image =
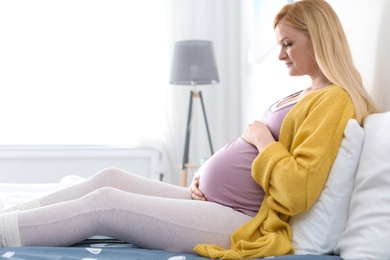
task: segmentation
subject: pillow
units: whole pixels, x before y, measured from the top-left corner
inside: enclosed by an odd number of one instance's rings
[[[389,259],[390,255],[390,132],[390,112],[374,114],[368,116],[365,122],[364,127],[366,135],[360,162],[355,181],[355,188],[351,199],[350,214],[345,231],[340,238],[336,251],[344,259]]]
[[[351,119],[346,126],[342,142],[336,158],[329,174],[328,179],[322,192],[318,199],[308,211],[297,215],[290,218],[289,223],[292,229],[293,239],[293,245],[295,250],[295,254],[315,254],[319,255],[332,253],[342,232],[344,231],[348,217],[348,213],[350,201],[354,186],[354,181],[357,168],[364,141],[364,130],[355,119]]]

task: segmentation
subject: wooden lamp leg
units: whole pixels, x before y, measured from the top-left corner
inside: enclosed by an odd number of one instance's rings
[[[182,169],[180,177],[180,186],[184,187],[187,186],[188,169],[187,167],[186,167],[183,168],[185,169]]]

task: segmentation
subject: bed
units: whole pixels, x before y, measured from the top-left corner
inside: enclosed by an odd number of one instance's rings
[[[39,260],[67,259],[71,260],[75,259],[82,260],[114,260],[151,259],[177,260],[188,259],[208,259],[192,254],[187,254],[156,250],[149,250],[140,248],[124,247],[108,248],[84,247],[57,247],[53,248],[43,247],[25,247],[23,248],[12,248],[0,249],[0,257],[1,257],[13,260],[32,260],[30,259]],[[297,256],[292,255],[290,256],[283,256],[272,258],[279,260],[340,260],[341,258],[334,256],[315,256],[311,255]]]
[[[131,244],[108,237],[100,236],[95,236],[69,247],[28,247],[6,248],[0,248],[0,258],[18,260],[26,259],[30,260],[35,259],[39,260],[52,259],[81,259],[85,260],[102,259],[114,259],[118,260],[123,259],[163,259],[167,260],[194,259],[207,259],[195,254],[182,253],[158,250],[152,250],[141,248]],[[0,183],[0,196],[1,194],[0,208],[9,206],[15,203],[26,201],[34,197],[41,196],[45,194],[77,183],[86,179],[83,177],[72,175],[64,176],[58,183]],[[287,259],[291,260],[302,259],[318,259],[318,256],[310,255],[289,256],[277,257],[275,259]],[[339,260],[340,258],[336,256],[324,256],[324,259],[332,259]]]
[[[308,211],[292,217],[289,222],[293,235],[293,243],[296,255],[273,257],[279,260],[294,260],[299,259],[308,260],[375,259],[389,259],[390,253],[390,194],[389,190],[390,184],[390,136],[388,132],[390,128],[390,112],[368,115],[363,129],[354,119],[348,122],[340,148],[323,191],[318,199]],[[150,250],[142,248],[106,237],[93,237],[69,247],[34,247],[0,248],[0,258],[11,259],[81,259],[85,260],[104,259],[206,259],[194,254],[188,254],[157,250]],[[58,183],[0,183],[0,209],[13,203],[30,199],[84,180],[82,177],[70,175],[62,178]]]

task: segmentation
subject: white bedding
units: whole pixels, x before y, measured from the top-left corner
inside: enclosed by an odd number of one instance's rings
[[[45,195],[56,190],[62,189],[70,185],[78,183],[86,179],[85,178],[73,175],[63,177],[58,183],[44,183],[40,184],[34,183],[0,183],[0,209],[6,207],[10,206],[16,203],[29,200],[33,198]]]

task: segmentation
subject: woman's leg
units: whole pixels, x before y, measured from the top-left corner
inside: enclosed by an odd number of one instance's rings
[[[186,252],[192,252],[193,247],[200,243],[214,243],[226,248],[230,248],[230,234],[241,225],[250,220],[249,216],[218,204],[209,202],[157,197],[126,192],[111,188],[100,188],[81,198],[19,213],[19,232],[22,246],[68,246],[95,235],[102,235],[116,238],[146,248],[159,249]]]
[[[65,201],[79,198],[97,189],[104,187],[110,187],[134,193],[156,196],[184,199],[189,199],[191,196],[187,188],[177,186],[143,177],[133,174],[117,168],[108,168],[100,171],[85,181],[54,192],[39,198],[35,198],[31,200],[6,208],[0,210],[0,213],[10,212],[18,210],[21,211],[54,204]]]
[[[187,188],[185,188],[154,180],[136,175],[117,168],[108,168],[100,171],[85,181],[63,189],[47,195],[39,199],[39,204],[42,206],[50,205],[69,200],[77,199],[93,191],[103,187],[110,187],[124,191],[140,194],[147,195],[173,198],[184,199],[190,199],[191,194],[189,192]]]

